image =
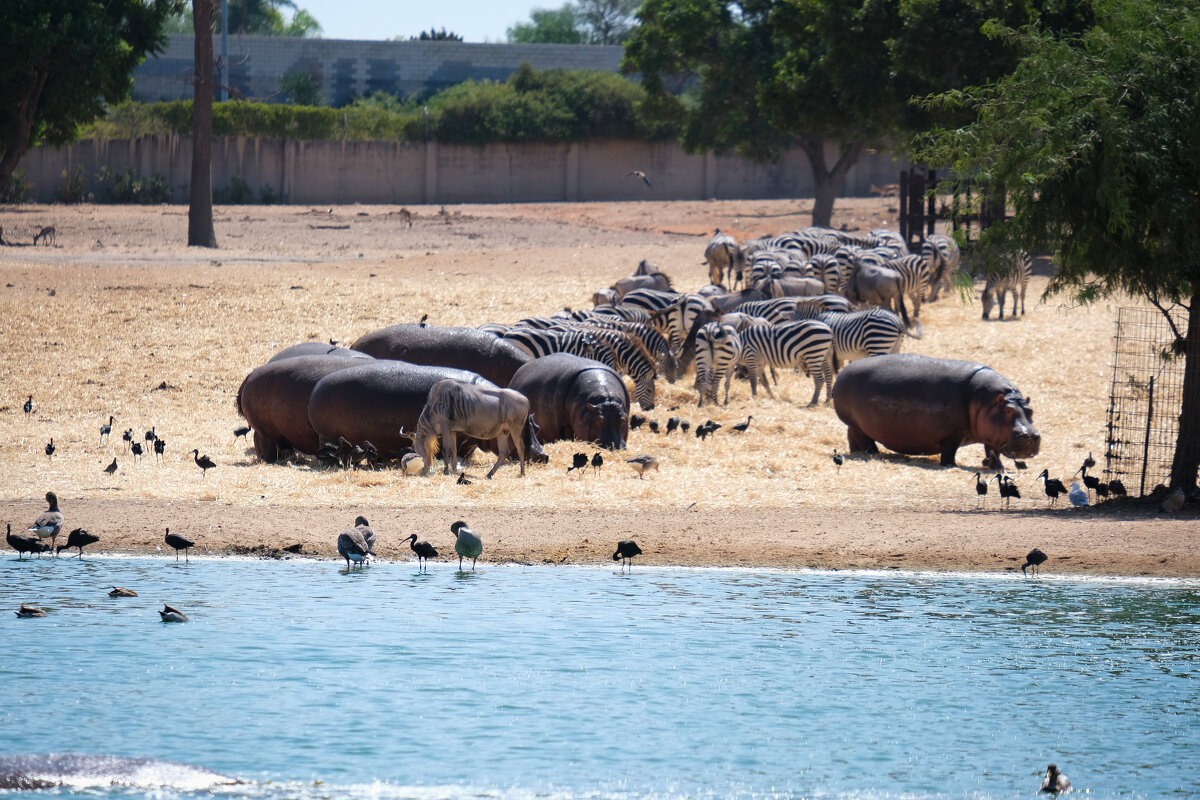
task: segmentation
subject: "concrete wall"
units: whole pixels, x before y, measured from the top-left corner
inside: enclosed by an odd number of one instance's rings
[[[618,71],[623,49],[619,46],[484,44],[443,41],[359,41],[250,36],[229,36],[229,80],[224,83],[246,98],[265,100],[279,99],[279,78],[293,71],[311,72],[319,81],[326,105],[343,106],[353,95],[379,91],[404,97],[427,95],[470,79],[506,80],[524,61],[539,69],[556,68]],[[145,101],[190,99],[192,95],[193,36],[171,35],[165,52],[144,62],[134,72],[133,98]],[[214,38],[215,55],[220,56],[220,36]]]
[[[213,141],[213,188],[227,188],[236,175],[257,192],[264,186],[294,204],[394,203],[399,204],[661,200],[812,197],[813,185],[808,161],[801,151],[790,151],[778,164],[758,164],[734,155],[689,155],[677,144],[609,140],[567,144],[496,144],[474,146],[427,143],[280,140],[220,136]],[[18,167],[33,184],[33,200],[53,202],[64,173],[81,165],[90,190],[103,198],[104,187],[95,180],[102,165],[120,173],[131,167],[144,176],[162,175],[173,188],[176,202],[186,202],[190,177],[191,139],[183,136],[157,136],[128,140],[86,140],[61,148],[42,147],[29,152]],[[843,196],[868,196],[872,186],[894,183],[909,163],[882,153],[866,155],[849,173]],[[646,172],[654,188],[626,174],[635,169]]]

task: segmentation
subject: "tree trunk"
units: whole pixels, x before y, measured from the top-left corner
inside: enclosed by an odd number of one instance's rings
[[[18,99],[9,98],[15,108],[16,123],[13,127],[8,138],[3,143],[3,156],[0,160],[0,188],[7,187],[21,159],[28,150],[33,129],[36,111],[49,74],[46,70],[29,70],[30,74],[25,93]]]
[[[1200,285],[1193,284],[1193,290],[1188,317],[1182,403],[1180,411],[1178,433],[1170,481],[1171,488],[1180,488],[1189,493],[1197,488],[1197,472],[1200,467]]]
[[[819,134],[800,137],[799,143],[809,160],[814,180],[814,206],[812,214],[812,222],[813,226],[831,227],[832,213],[836,199],[841,194],[849,169],[856,163],[862,152],[863,140],[857,137],[843,144],[840,156],[832,169],[828,168],[824,150],[825,146],[825,138]]]
[[[193,0],[193,10],[195,72],[194,76],[193,141],[189,206],[188,245],[216,248],[216,241],[213,223],[211,165],[212,147],[213,61],[212,20],[216,0]]]

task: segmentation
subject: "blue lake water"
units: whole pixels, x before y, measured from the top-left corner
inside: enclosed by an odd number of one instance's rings
[[[259,798],[889,798],[1034,796],[1046,763],[1056,762],[1079,789],[1097,798],[1187,796],[1200,793],[1200,582],[974,575],[634,568],[630,575],[606,568],[481,565],[474,575],[437,562],[422,576],[414,563],[385,563],[347,573],[340,562],[101,558],[15,561],[0,559],[0,753],[79,752],[148,757],[201,765],[249,781],[215,794]],[[168,798],[195,794],[157,788],[61,788],[45,795]],[[156,613],[165,601],[187,612],[190,624],[161,624]],[[17,619],[12,612],[23,601],[46,607],[46,619]],[[103,589],[114,584],[134,588],[139,598],[111,600]]]

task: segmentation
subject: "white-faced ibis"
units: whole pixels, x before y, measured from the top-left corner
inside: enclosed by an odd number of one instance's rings
[[[1040,789],[1041,792],[1052,793],[1056,794],[1069,792],[1071,788],[1070,782],[1066,775],[1059,771],[1055,764],[1050,764],[1044,777]]]
[[[247,426],[240,426],[234,430],[235,440],[236,438],[245,437],[250,431],[251,433],[251,428]]]
[[[93,544],[99,541],[100,537],[81,528],[77,528],[70,532],[65,544],[57,548],[56,555],[61,553],[62,549],[78,548],[78,557],[82,559],[83,547]]]
[[[586,453],[575,453],[573,456],[572,466],[567,468],[567,473],[576,469],[585,469],[588,465],[588,458]]]
[[[838,452],[835,447],[832,457],[833,462],[840,473],[840,469],[844,462],[844,456]]]
[[[665,434],[668,435],[674,431],[679,427],[681,421],[679,417],[672,417],[668,419]]]
[[[185,559],[185,563],[188,559],[188,549],[194,546],[193,542],[177,534],[172,534],[167,527],[165,537],[165,543],[176,551],[177,561],[180,550],[184,551]]]
[[[7,529],[6,540],[10,547],[18,552],[18,559],[23,558],[25,553],[41,553],[49,548],[42,544],[38,536],[32,533],[26,534],[22,533],[14,534],[12,532],[11,523],[7,523]]]
[[[23,406],[24,413],[27,415],[31,413],[33,408],[32,399],[32,395],[29,395],[27,400]]]
[[[109,592],[108,590],[108,596],[112,598],[131,597],[136,597],[139,595],[134,591],[125,587],[113,586]]]
[[[43,617],[47,616],[47,612],[41,608],[23,603],[15,613],[20,618],[28,618]]]
[[[48,443],[45,446],[44,450],[47,457],[50,458],[52,457],[56,449],[53,438],[52,437]]]
[[[748,430],[750,423],[753,418],[752,415],[747,418],[746,422],[737,424],[732,426],[732,430],[739,433],[744,433]]]
[[[200,456],[198,449],[194,449],[193,452],[195,464],[202,469],[202,476],[206,476],[207,470],[217,466],[207,455]]]
[[[1080,487],[1079,481],[1073,481],[1071,490],[1068,495],[1069,499],[1073,506],[1078,507],[1085,507],[1089,504],[1088,497],[1088,492]]]
[[[1163,500],[1160,506],[1161,513],[1168,513],[1173,514],[1178,512],[1182,507],[1185,501],[1186,497],[1184,492],[1181,488],[1177,488]]]
[[[108,423],[100,425],[100,441],[102,442],[109,437],[112,429],[112,422],[114,421],[114,417],[110,415]]]
[[[337,549],[340,556],[345,558],[348,570],[352,561],[360,566],[368,562],[370,555],[370,548],[361,530],[356,527],[345,530],[339,534],[337,541]]]
[[[118,469],[117,459],[118,458],[114,457],[113,461],[102,471],[110,475],[114,474]]]
[[[1026,574],[1026,567],[1032,567],[1034,576],[1038,574],[1038,570],[1040,565],[1045,562],[1048,558],[1040,549],[1034,548],[1027,554],[1025,563],[1021,567],[1023,574]]]
[[[617,548],[612,558],[614,560],[621,560],[623,570],[627,562],[631,568],[633,557],[643,554],[641,550],[634,540],[623,540],[618,542]]]
[[[988,492],[988,482],[981,481],[981,473],[978,472],[974,474],[975,486],[975,490],[977,494],[977,508],[979,508],[982,501]]]
[[[593,456],[590,462],[594,473],[598,474],[604,464],[604,460],[601,452],[597,451]]]
[[[1065,485],[1058,479],[1049,477],[1048,473],[1048,469],[1044,469],[1036,478],[1044,480],[1044,490],[1047,497],[1050,498],[1050,505],[1053,506],[1060,495],[1068,493]]]
[[[471,530],[464,521],[459,520],[451,525],[451,531],[456,535],[455,552],[460,556],[460,563],[459,570],[462,571],[462,560],[467,557],[472,558],[472,570],[474,571],[477,558],[483,553],[483,545],[480,536]]]
[[[659,463],[655,457],[648,455],[640,455],[626,461],[637,474],[639,479],[643,479],[644,473],[649,470],[659,471]]]
[[[183,623],[188,622],[187,616],[180,610],[164,603],[164,608],[158,612],[163,623]]]
[[[45,498],[49,508],[40,514],[29,529],[34,534],[40,539],[51,538],[51,547],[55,546],[57,536],[60,532],[64,522],[64,516],[59,509],[57,495],[53,492],[47,492]]]
[[[436,558],[438,554],[436,549],[430,543],[417,540],[417,534],[413,533],[406,540],[409,544],[410,548],[418,557],[419,568],[427,570],[427,561],[431,558]]]

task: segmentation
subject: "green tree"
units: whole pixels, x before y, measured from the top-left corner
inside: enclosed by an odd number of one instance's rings
[[[929,125],[929,112],[909,105],[909,98],[997,77],[1012,69],[1019,54],[1010,43],[987,39],[978,29],[990,17],[1021,26],[1039,17],[1035,0],[742,0],[646,0],[638,13],[640,23],[626,44],[624,70],[641,73],[648,93],[646,112],[653,118],[683,120],[683,144],[691,151],[734,149],[755,160],[775,160],[785,148],[800,147],[810,161],[815,189],[813,224],[828,225],[847,174],[868,146],[894,147],[906,133]],[[1073,0],[1045,0],[1065,8],[1055,25],[1079,25],[1086,14],[1074,11]]]
[[[297,7],[293,0],[229,0],[227,10],[229,31],[240,34],[301,37],[318,37],[322,32],[322,26],[309,11]],[[170,16],[166,23],[165,33],[192,34],[194,30],[191,11],[184,9]],[[214,32],[220,31],[219,1],[218,12],[212,23]],[[290,19],[284,18],[283,8],[291,9],[293,13]]]
[[[570,2],[557,9],[534,9],[530,14],[531,22],[517,24],[507,30],[507,42],[512,43],[538,43],[581,44],[586,42],[586,35],[580,28],[575,6]]]
[[[606,45],[621,43],[627,39],[634,27],[636,12],[642,0],[579,0],[576,10],[577,23],[585,30],[589,43]]]
[[[448,31],[444,27],[439,30],[431,28],[429,31],[422,31],[419,36],[411,37],[411,40],[418,41],[463,41],[462,36]]]
[[[40,144],[62,145],[75,139],[79,125],[90,123],[103,115],[106,103],[117,103],[127,98],[132,84],[131,73],[147,54],[159,52],[166,41],[161,29],[174,4],[169,0],[3,0],[0,11],[0,186],[7,186],[21,158],[30,147]]]
[[[971,112],[976,118],[970,125],[937,131],[920,140],[917,153],[929,162],[952,166],[958,174],[1009,188],[1014,217],[987,230],[979,245],[987,252],[1010,252],[1016,248],[1054,251],[1057,268],[1047,292],[1067,292],[1086,302],[1121,291],[1145,297],[1165,313],[1177,304],[1189,312],[1186,330],[1176,330],[1175,346],[1164,357],[1185,357],[1183,396],[1170,486],[1194,491],[1200,459],[1200,141],[1200,8],[1199,0],[1097,0],[1095,26],[1079,37],[1057,38],[1034,27],[1016,30],[991,23],[987,32],[1018,44],[1027,54],[1014,73],[994,85],[931,97],[926,106]]]

